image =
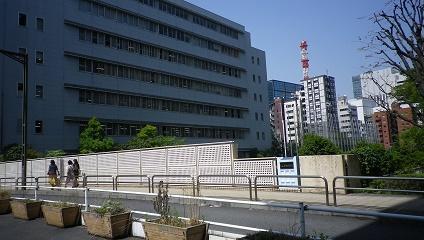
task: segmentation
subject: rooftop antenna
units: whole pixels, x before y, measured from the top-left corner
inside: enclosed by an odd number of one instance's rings
[[[303,71],[303,80],[305,80],[309,79],[309,63],[307,47],[308,47],[307,42],[304,40],[302,40],[300,45],[301,51],[301,60]]]

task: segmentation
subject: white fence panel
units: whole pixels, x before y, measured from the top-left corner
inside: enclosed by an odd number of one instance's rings
[[[42,159],[38,160],[35,160],[31,161],[31,176],[36,177],[47,176],[48,166],[48,164],[46,167],[46,160]]]
[[[6,165],[4,164],[0,164],[0,177],[6,177]]]
[[[133,175],[140,175],[141,173],[140,156],[140,151],[132,151],[130,152],[126,152],[118,153],[118,174]],[[132,182],[140,182],[140,178],[130,178],[122,177],[124,178],[119,178],[119,181]]]
[[[227,165],[231,165],[232,161],[231,144],[225,144],[221,145],[214,145],[198,146],[198,160],[199,166],[206,166]]]
[[[199,175],[232,175],[232,169],[230,165],[226,166],[200,166],[199,169]],[[232,179],[228,177],[205,177],[200,179],[201,183],[214,184],[212,183],[227,184],[232,183]]]
[[[275,167],[276,162],[275,159],[263,160],[255,160],[251,159],[253,160],[244,160],[234,161],[234,174],[239,175],[246,175],[250,177],[252,181],[252,185],[253,184],[254,178],[256,175],[276,175],[276,165]],[[269,177],[271,178],[259,178],[258,180],[258,184],[276,184],[276,178]],[[241,180],[239,179],[236,181],[238,182]]]
[[[9,162],[5,164],[6,166],[6,177],[19,177],[18,173],[17,175],[17,171],[18,163],[16,162]]]
[[[99,154],[98,157],[98,175],[117,175],[118,171],[117,166],[117,154],[119,153],[109,153],[107,154]],[[112,181],[110,177],[98,177],[99,181]]]
[[[84,173],[87,175],[97,175],[97,156],[95,155],[85,155],[79,157],[79,162],[81,170],[81,174]]]
[[[166,149],[154,149],[156,150],[151,150],[141,151],[141,160],[142,174],[147,175],[151,177],[153,175],[163,175],[167,174],[166,157]]]

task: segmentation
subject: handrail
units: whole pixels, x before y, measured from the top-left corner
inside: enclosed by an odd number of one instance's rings
[[[338,207],[337,206],[337,199],[336,194],[337,196],[336,190],[359,190],[376,191],[395,192],[416,193],[424,193],[424,191],[416,190],[392,189],[388,189],[368,188],[344,187],[336,187],[336,183],[337,179],[356,179],[361,180],[365,179],[372,180],[401,180],[424,181],[424,178],[410,177],[388,177],[366,176],[336,176],[333,180],[333,198],[334,206]]]
[[[86,187],[88,183],[88,178],[90,178],[97,177],[95,178],[104,177],[110,177],[112,180],[112,188],[114,188],[115,184],[115,177],[112,175],[83,175],[85,174],[82,175],[83,179],[83,186]],[[104,181],[99,181],[97,179],[96,183],[98,184],[100,182],[100,183],[104,183]],[[105,182],[108,183],[110,182]]]
[[[216,177],[214,178],[221,177],[244,178],[246,178],[248,181],[250,202],[251,201],[253,200],[252,195],[252,182],[250,177],[246,175],[199,175],[198,174],[196,184],[197,182],[197,196],[200,196],[200,184],[201,186],[200,178],[208,178]],[[220,184],[218,185],[228,186],[226,185],[237,186],[244,186],[247,184]],[[217,185],[216,183],[215,185]]]
[[[196,192],[195,191],[195,186],[194,177],[193,177],[190,175],[153,175],[151,178],[151,192],[154,193],[154,179],[159,177],[160,178],[190,178],[192,181],[193,192],[193,196],[195,196]]]
[[[258,201],[258,194],[257,190],[258,186],[257,180],[260,178],[271,178],[269,177],[276,178],[287,178],[298,178],[296,179],[309,178],[322,179],[324,182],[324,187],[310,186],[304,186],[278,185],[263,185],[261,186],[272,187],[282,187],[303,188],[316,188],[325,189],[325,193],[326,203],[327,206],[330,206],[329,201],[329,196],[328,183],[327,179],[323,176],[313,175],[256,175],[254,179],[254,184],[255,200]]]
[[[0,177],[0,187],[2,184],[2,180],[14,180],[12,181],[4,181],[4,184],[11,183],[15,183],[16,185],[16,177]]]
[[[147,178],[148,182],[148,188],[149,194],[151,189],[150,190],[151,182],[150,177],[147,175],[141,175],[131,174],[129,175],[116,175],[115,178],[115,189],[113,190],[118,190],[119,180],[119,178],[124,177],[128,178],[135,177],[142,179],[143,178]],[[129,183],[134,183],[132,182],[128,182]],[[122,183],[126,183],[126,182],[122,182]],[[143,182],[141,181],[140,181],[141,183]]]

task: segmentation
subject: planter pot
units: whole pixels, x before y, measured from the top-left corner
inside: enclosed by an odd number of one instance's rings
[[[10,203],[14,217],[29,220],[37,218],[40,216],[40,211],[42,202],[40,201],[31,202],[17,201],[13,200],[15,201],[10,201]]]
[[[176,227],[172,226],[155,223],[159,220],[153,220],[151,221],[147,221],[143,223],[143,226],[147,240],[202,240],[207,239],[207,224],[205,223],[185,228]]]
[[[41,206],[44,217],[47,223],[47,224],[63,228],[77,225],[79,219],[78,218],[80,215],[80,209],[78,206],[68,207],[59,207],[44,205]]]
[[[89,233],[94,235],[108,238],[112,238],[123,237],[127,236],[129,231],[130,225],[130,214],[129,212],[113,215],[104,215],[103,217],[96,213],[87,212],[83,212],[82,215],[88,231]]]
[[[0,199],[0,214],[5,214],[10,213],[10,199]]]

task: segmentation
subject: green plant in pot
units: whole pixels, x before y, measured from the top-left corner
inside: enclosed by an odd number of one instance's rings
[[[1,190],[0,188],[0,214],[6,214],[10,212],[10,192],[5,190]]]
[[[17,199],[10,201],[11,208],[14,216],[14,217],[27,220],[31,220],[40,217],[42,201],[32,200],[28,199],[18,200]]]
[[[153,202],[154,209],[159,215],[160,213],[160,218],[147,221],[143,223],[144,232],[147,240],[173,240],[171,239],[180,240],[202,240],[207,239],[207,224],[200,221],[197,217],[191,218],[188,221],[179,219],[178,217],[172,216],[170,215],[170,211],[168,191],[168,185],[164,186],[163,181],[159,183],[158,193]]]
[[[73,204],[62,202],[44,202],[41,208],[45,219],[47,224],[55,226],[64,228],[65,227],[69,227],[77,225],[79,222],[80,212],[80,208],[78,204]]]
[[[100,208],[95,208],[88,212],[82,212],[83,219],[87,227],[88,232],[94,235],[109,238],[114,238],[123,237],[127,236],[130,228],[131,220],[131,216],[130,212],[125,209],[119,201],[106,200]]]

